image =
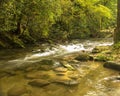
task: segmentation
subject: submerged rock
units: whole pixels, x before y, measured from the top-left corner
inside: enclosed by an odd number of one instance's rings
[[[45,59],[41,61],[40,60],[39,64],[48,65],[54,65],[54,61],[50,59]]]
[[[118,81],[116,82],[120,81],[120,76],[109,76],[111,77],[107,77],[103,79],[106,80],[115,82]]]
[[[50,78],[50,74],[44,71],[36,71],[38,72],[29,73],[25,75],[25,78],[30,79],[49,79]]]
[[[35,79],[35,80],[29,82],[28,84],[32,86],[39,87],[41,87],[46,86],[50,84],[51,83],[46,80],[39,79]]]
[[[57,79],[53,82],[60,84],[72,86],[70,85],[78,85],[80,83],[76,80],[73,80],[69,78],[60,78],[62,79]]]
[[[39,70],[43,70],[48,71],[53,69],[52,66],[48,65],[40,65],[38,69]]]
[[[69,64],[67,63],[69,62],[64,61],[60,63],[62,64],[62,65],[69,70],[74,70],[76,69]]]
[[[67,73],[63,75],[58,76],[60,75],[57,75],[53,78],[51,79],[53,79],[52,82],[55,83],[66,85],[78,85],[79,84],[78,79],[73,79],[68,77],[71,75],[68,75]]]
[[[29,92],[29,90],[25,87],[27,86],[20,86],[22,85],[16,86],[18,85],[14,86],[10,89],[8,90],[7,95],[8,96],[20,96],[24,94]]]
[[[54,71],[59,72],[67,72],[68,69],[63,67],[58,67],[54,69]]]
[[[68,77],[72,79],[76,80],[81,76],[78,74],[72,74],[68,76]]]
[[[0,72],[0,78],[7,76],[8,76],[8,74],[4,72]]]
[[[17,75],[17,72],[16,72],[12,70],[2,70],[4,71],[0,71],[0,78],[7,76],[13,76]]]
[[[53,60],[49,59],[45,59],[39,62],[38,63],[38,68],[36,69],[40,70],[38,69],[43,70],[49,71],[47,70],[52,70],[53,67],[55,62]]]
[[[120,62],[114,61],[109,61],[104,63],[104,67],[116,70],[120,71]]]

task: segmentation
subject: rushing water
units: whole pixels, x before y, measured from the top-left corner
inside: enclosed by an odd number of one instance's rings
[[[23,49],[22,50],[18,49],[9,50],[1,51],[0,52],[1,57],[0,57],[2,60],[3,61],[5,60],[6,63],[6,59],[9,64],[11,63],[15,63],[19,65],[18,63],[22,63],[21,64],[25,62],[33,62],[38,59],[42,58],[46,57],[44,58],[51,56],[49,57],[53,57],[63,55],[68,53],[72,53],[82,51],[90,51],[96,46],[109,46],[113,44],[113,43],[112,39],[107,39],[101,40],[101,39],[97,41],[91,40],[81,40],[83,41],[78,40],[72,41],[69,43],[65,43],[64,45],[60,44],[53,45],[45,44],[44,44],[39,47],[35,48]],[[42,51],[42,46],[45,49],[43,50]],[[1,66],[4,63],[0,63]]]
[[[69,86],[53,83],[47,86],[39,88],[35,87],[28,86],[27,83],[29,80],[28,81],[25,77],[26,72],[20,72],[19,70],[15,72],[19,75],[15,75],[11,76],[7,75],[2,78],[0,78],[0,96],[8,96],[7,93],[7,92],[11,87],[16,86],[15,90],[21,85],[25,85],[30,90],[32,90],[31,93],[23,95],[19,95],[20,96],[120,96],[120,77],[119,72],[103,68],[102,63],[90,61],[88,62],[76,62],[81,65],[79,66],[77,66],[76,70],[78,71],[80,76],[81,76],[79,85],[77,86]],[[11,68],[17,67],[21,67],[23,65],[27,64],[31,64],[40,60],[44,58],[49,58],[51,59],[55,57],[62,56],[59,58],[62,58],[69,53],[69,54],[73,54],[74,52],[85,51],[90,51],[96,46],[108,46],[113,44],[112,40],[107,40],[109,39],[105,40],[100,40],[96,41],[92,40],[79,41],[79,40],[72,41],[69,43],[65,43],[63,46],[62,44],[52,45],[52,47],[47,44],[48,45],[42,45],[43,48],[44,46],[44,51],[41,51],[41,46],[36,48],[37,47],[33,48],[18,50],[14,49],[14,50],[5,50],[0,51],[0,59],[1,57],[0,64],[1,70],[5,69],[7,70]],[[49,74],[53,74],[53,72],[52,71],[48,71]],[[56,64],[59,64],[59,62],[56,62]],[[42,75],[42,71],[40,71],[41,73]],[[13,96],[13,95],[11,95],[9,96]],[[18,96],[16,95],[14,95],[15,96]]]
[[[47,56],[52,55],[56,56],[57,55],[65,54],[70,53],[81,51],[90,51],[96,46],[109,46],[113,44],[112,40],[106,41],[94,41],[86,40],[81,42],[76,40],[77,41],[73,41],[70,43],[65,44],[63,45],[59,45],[61,44],[56,45],[50,49],[51,48],[47,48],[46,47],[45,52],[39,52],[42,50],[39,49],[32,51],[37,53],[31,55],[27,55],[24,59],[24,60],[33,59],[39,57]]]

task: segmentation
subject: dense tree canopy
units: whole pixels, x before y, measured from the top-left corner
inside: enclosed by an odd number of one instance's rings
[[[37,41],[55,41],[59,39],[61,40],[65,40],[71,38],[80,38],[78,39],[90,37],[95,37],[99,36],[100,30],[115,26],[116,18],[116,0],[1,0],[0,5],[0,46],[8,48],[9,47],[24,47],[29,43],[34,43]]]

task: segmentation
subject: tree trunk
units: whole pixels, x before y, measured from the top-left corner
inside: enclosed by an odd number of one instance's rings
[[[114,43],[116,43],[120,42],[120,0],[117,0],[117,27],[114,33]]]
[[[16,33],[18,35],[20,35],[21,31],[21,23],[19,22],[17,22],[17,26]]]

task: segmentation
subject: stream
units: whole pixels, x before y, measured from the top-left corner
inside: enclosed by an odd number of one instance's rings
[[[0,57],[1,61],[0,63],[0,67],[10,67],[10,68],[23,65],[25,63],[35,62],[44,58],[48,58],[55,57],[67,54],[71,54],[75,52],[86,51],[91,52],[94,47],[95,49],[95,46],[109,46],[113,44],[113,40],[110,38],[108,38],[104,40],[99,39],[97,40],[92,39],[90,40],[74,40],[70,42],[66,42],[64,45],[60,44],[56,44],[52,45],[48,44],[42,44],[41,46],[37,47],[31,47],[27,49],[11,49],[13,50],[9,49],[4,51],[5,50],[0,50]]]
[[[87,40],[74,40],[70,42],[66,42],[63,44],[43,44],[36,47],[31,47],[27,49],[12,49],[0,50],[0,96],[120,96],[120,74],[118,71],[110,70],[112,69],[107,69],[103,67],[103,62],[87,61],[83,62],[74,60],[75,59],[73,58],[81,52],[91,52],[94,47],[95,49],[95,46],[111,46],[113,43],[111,38],[106,38],[108,39],[103,39],[93,40],[95,39]],[[45,59],[54,61],[54,63],[52,67],[49,65],[38,66],[38,63]],[[61,62],[67,62],[68,66],[71,66],[68,68],[74,68],[74,70],[70,69],[64,68]],[[32,82],[35,81],[35,83]],[[52,69],[47,69],[50,68]]]

